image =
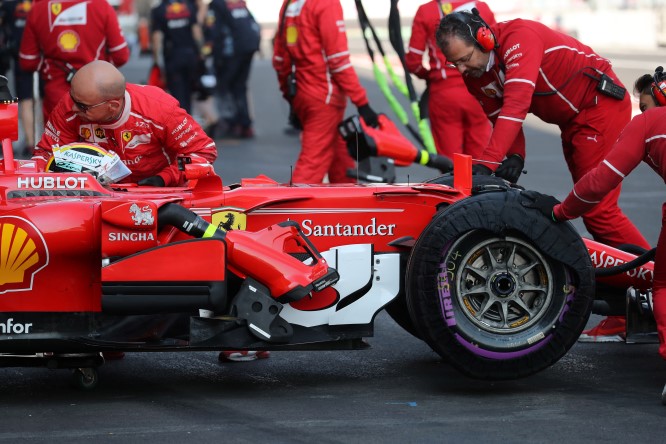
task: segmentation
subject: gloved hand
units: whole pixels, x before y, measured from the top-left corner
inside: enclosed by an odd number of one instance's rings
[[[300,120],[290,104],[289,109],[288,124],[297,130],[302,130],[303,128],[302,124]]]
[[[379,127],[378,116],[377,114],[368,104],[357,107],[359,115],[363,118],[366,125],[375,128]]]
[[[493,173],[491,169],[482,164],[475,164],[473,165],[472,166],[472,175],[492,175]]]
[[[500,166],[496,169],[495,174],[497,176],[507,180],[511,183],[517,183],[518,180],[523,170],[524,164],[524,160],[520,155],[516,154],[512,154],[503,161]]]
[[[453,173],[453,161],[449,157],[442,155],[434,155],[430,154],[430,160],[427,165],[437,168],[442,174]]]
[[[164,187],[165,185],[164,179],[160,176],[155,175],[157,176],[152,176],[141,180],[137,182],[138,185],[145,186]]]
[[[544,194],[531,190],[529,191],[522,191],[521,196],[527,198],[521,200],[521,203],[524,207],[537,209],[539,211],[545,216],[554,221],[559,222],[555,217],[553,210],[555,206],[561,203],[558,199],[550,195]]]

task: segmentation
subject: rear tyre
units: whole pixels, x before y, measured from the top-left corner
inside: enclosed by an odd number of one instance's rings
[[[486,379],[510,379],[527,376],[548,367],[561,358],[576,341],[590,315],[594,292],[593,268],[583,242],[570,224],[554,224],[535,210],[525,208],[520,203],[520,191],[508,190],[504,192],[488,193],[465,199],[440,212],[422,233],[411,255],[407,269],[407,302],[411,316],[420,335],[430,346],[456,368],[469,376]]]

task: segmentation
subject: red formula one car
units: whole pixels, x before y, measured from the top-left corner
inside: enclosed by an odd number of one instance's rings
[[[483,177],[471,184],[470,172],[424,184],[329,186],[281,185],[263,176],[225,187],[208,165],[181,158],[190,182],[185,188],[157,188],[118,184],[104,186],[92,175],[37,172],[32,162],[13,159],[11,140],[17,137],[16,104],[0,104],[0,130],[4,154],[0,171],[0,366],[43,365],[52,368],[72,368],[78,385],[89,389],[98,383],[95,368],[103,362],[101,351],[354,349],[364,347],[363,337],[373,336],[373,319],[383,309],[460,371],[477,378],[504,379],[527,376],[554,364],[575,343],[591,312],[595,294],[594,266],[609,266],[636,256],[581,239],[570,224],[553,224],[535,210],[524,207],[525,195],[500,179]],[[636,271],[605,279],[605,285],[618,289],[650,287],[651,263]]]

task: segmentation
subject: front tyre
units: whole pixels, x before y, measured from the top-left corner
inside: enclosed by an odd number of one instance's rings
[[[570,224],[552,224],[537,211],[520,206],[520,192],[513,190],[475,196],[461,201],[439,213],[421,235],[410,257],[407,272],[407,301],[411,316],[424,340],[450,363],[469,376],[486,379],[510,379],[533,374],[553,364],[575,343],[590,314],[594,291],[593,270],[584,244]]]

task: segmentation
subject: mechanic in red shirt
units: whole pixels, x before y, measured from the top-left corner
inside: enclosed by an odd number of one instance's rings
[[[546,195],[538,195],[533,206],[558,222],[576,218],[588,212],[601,202],[606,194],[613,190],[643,161],[666,181],[666,106],[666,78],[659,66],[654,76],[647,74],[636,80],[634,91],[640,96],[640,106],[643,113],[634,117],[621,133],[617,141],[601,163],[576,182],[573,189],[561,204],[554,197]],[[657,325],[660,344],[659,353],[666,360],[666,231],[663,227],[666,223],[666,202],[662,207],[662,228],[658,240],[654,268],[653,291],[653,312]]]
[[[274,40],[274,52],[273,63],[283,95],[290,104],[303,129],[301,140],[301,151],[293,172],[292,182],[297,183],[321,183],[327,173],[330,183],[351,182],[345,171],[356,166],[336,128],[343,119],[348,96],[357,107],[360,115],[369,126],[377,127],[377,115],[368,104],[368,99],[350,60],[342,8],[339,0],[284,0],[281,10],[278,31]]]
[[[476,7],[485,21],[493,26],[496,22],[494,15],[485,2],[461,0],[446,2],[439,0],[433,0],[420,6],[415,14],[409,46],[405,59],[408,71],[426,81],[428,93],[428,114],[435,143],[438,153],[453,158],[453,153],[465,153],[477,158],[486,146],[491,132],[491,127],[475,97],[470,94],[466,87],[461,75],[455,67],[449,64],[435,42],[435,33],[442,18],[447,14]],[[428,52],[429,67],[423,66],[423,57]]]
[[[107,60],[118,66],[122,66],[128,61],[130,53],[127,43],[122,34],[116,14],[107,0],[41,0],[34,3],[26,24],[19,51],[20,67],[26,71],[39,71],[44,83],[43,112],[45,121],[62,96],[69,91],[69,83],[74,72],[85,64],[94,60]]]
[[[449,14],[442,19],[436,35],[438,45],[449,61],[459,69],[469,90],[478,98],[486,114],[494,125],[490,141],[472,170],[477,174],[491,174],[503,160],[506,168],[497,175],[506,174],[506,170],[522,171],[525,141],[522,127],[527,113],[531,112],[546,122],[560,126],[563,151],[574,183],[603,160],[622,129],[631,120],[631,104],[629,95],[622,90],[614,98],[597,90],[598,86],[621,85],[608,60],[598,55],[589,47],[569,36],[553,30],[538,22],[519,19],[511,20],[489,27],[477,13],[460,12]],[[610,245],[632,244],[649,249],[649,244],[618,206],[619,186],[608,192],[598,205],[583,216],[585,226],[595,239]],[[506,156],[511,147],[518,150],[519,155]]]
[[[33,158],[43,169],[52,152],[52,147],[77,142],[90,142],[117,153],[132,173],[126,180],[142,185],[163,186],[177,186],[185,183],[184,173],[178,170],[176,158],[180,154],[198,154],[211,163],[217,158],[217,151],[214,141],[206,135],[197,122],[179,106],[177,100],[159,88],[126,83],[123,74],[110,63],[105,61],[94,61],[80,68],[72,79],[70,92],[62,98],[49,117],[42,138],[36,147]]]

